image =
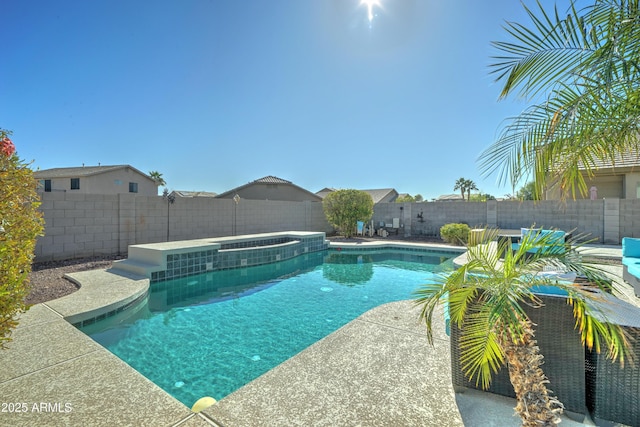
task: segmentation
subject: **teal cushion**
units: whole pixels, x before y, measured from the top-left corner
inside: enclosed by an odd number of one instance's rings
[[[532,229],[526,228],[521,228],[521,235],[523,239],[528,235],[534,245],[539,239],[546,238],[548,243],[545,247],[531,249],[527,252],[536,253],[541,250],[543,253],[559,255],[565,253],[565,248],[564,244],[566,233],[560,230]],[[517,251],[521,244],[515,243],[511,245],[513,251]]]
[[[631,265],[627,266],[628,270],[628,272],[637,278],[639,278],[640,280],[640,264],[633,264],[635,265]]]
[[[523,238],[529,234],[533,240],[532,241],[534,244],[538,239],[547,238],[550,244],[564,243],[566,234],[564,231],[558,230],[535,229],[521,228],[521,237]]]
[[[537,229],[521,228],[521,240],[528,236],[532,241],[533,242],[534,242],[538,239],[544,235],[545,230]]]
[[[548,245],[546,246],[537,248],[533,248],[527,252],[533,253],[537,253],[539,250],[541,253],[559,255],[564,253],[565,249],[564,245]]]
[[[630,266],[638,264],[640,265],[640,258],[632,257],[622,257],[622,264],[625,265]]]
[[[557,230],[552,232],[552,237],[550,238],[552,243],[564,243],[566,234],[564,231]]]
[[[640,239],[636,238],[624,237],[622,240],[622,253],[623,257],[633,257],[640,258]]]

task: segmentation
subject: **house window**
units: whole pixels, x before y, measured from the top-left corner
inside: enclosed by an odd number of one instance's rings
[[[78,178],[71,178],[70,183],[70,189],[73,190],[79,190],[80,188],[80,179]]]
[[[45,179],[44,182],[44,191],[47,192],[51,192],[52,190],[51,180],[49,179]]]
[[[115,179],[114,181],[115,185],[119,186],[123,184],[122,180],[119,179]]]
[[[138,183],[132,182],[130,182],[129,185],[129,192],[132,193],[137,193],[138,191]]]

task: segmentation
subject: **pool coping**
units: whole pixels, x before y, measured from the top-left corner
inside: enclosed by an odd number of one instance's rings
[[[283,378],[294,378],[305,383],[295,370],[315,365],[318,370],[312,377],[316,388],[322,371],[317,362],[327,355],[344,353],[336,349],[342,335],[349,336],[348,342],[371,336],[368,331],[385,331],[376,342],[362,343],[367,353],[375,354],[386,348],[386,355],[400,344],[417,346],[404,352],[408,359],[400,363],[391,361],[381,365],[381,369],[403,366],[395,381],[416,374],[416,369],[424,369],[442,381],[432,400],[424,397],[430,393],[429,378],[423,378],[409,400],[410,408],[384,394],[384,384],[378,384],[374,391],[356,393],[357,403],[369,402],[377,406],[354,412],[361,422],[371,425],[383,425],[370,418],[382,408],[389,413],[402,412],[415,414],[404,425],[424,425],[424,418],[444,408],[454,422],[449,425],[463,425],[464,411],[463,397],[453,394],[448,367],[448,339],[440,337],[442,349],[434,356],[442,362],[436,373],[424,366],[416,368],[414,352],[424,351],[426,334],[416,332],[417,323],[414,310],[412,315],[406,315],[408,302],[387,304],[376,307],[222,400],[209,410],[196,414],[69,323],[68,318],[81,321],[106,314],[135,300],[148,291],[148,280],[134,275],[127,277],[104,269],[69,275],[82,286],[77,292],[59,299],[36,305],[22,315],[9,350],[0,351],[0,362],[5,368],[4,376],[0,375],[0,393],[7,402],[26,403],[26,412],[0,413],[0,424],[8,423],[12,425],[55,424],[203,426],[219,425],[214,420],[223,420],[226,427],[240,426],[251,410],[241,396],[249,393],[253,405],[261,394],[263,402],[268,402],[277,390],[284,389]],[[297,411],[290,412],[299,401],[284,400],[275,405],[267,403],[271,425],[308,425],[310,420],[316,425],[332,425],[353,416],[351,397],[342,395],[337,389],[333,403],[326,401],[317,407],[333,407],[331,424],[321,424],[320,413],[308,412],[306,422]],[[418,248],[463,249],[444,245],[379,241],[356,243],[339,242],[336,247],[351,245],[364,248],[405,247]],[[347,366],[354,361],[334,359],[335,366]],[[498,406],[512,409],[512,402],[507,399]],[[264,403],[253,416],[264,417]],[[285,423],[283,417],[288,413],[297,415]],[[265,389],[270,384],[267,396],[259,390]],[[400,382],[394,386],[402,389],[404,385]],[[362,387],[369,386],[360,380]]]

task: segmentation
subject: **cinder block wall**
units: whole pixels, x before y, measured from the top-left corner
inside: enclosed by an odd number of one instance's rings
[[[84,253],[97,255],[119,253],[118,243],[120,230],[119,225],[120,204],[117,195],[107,195],[72,194],[53,192],[42,195],[42,203],[40,208],[43,213],[45,224],[45,235],[38,239],[35,251],[37,260],[73,258]]]
[[[604,207],[603,200],[577,200],[564,203],[556,201],[525,201],[521,202],[515,201],[506,201],[497,203],[497,226],[506,229],[517,229],[523,227],[529,227],[535,224],[537,227],[556,228],[568,231],[575,229],[575,233],[588,235],[602,243],[604,236]]]
[[[60,192],[41,193],[41,207],[45,221],[45,235],[38,239],[35,252],[36,261],[58,260],[100,255],[127,254],[128,245],[166,241],[168,232],[170,240],[183,240],[233,235],[292,230],[301,231],[321,231],[329,233],[333,230],[326,220],[320,202],[294,202],[242,200],[237,204],[231,199],[197,198],[178,198],[171,206],[161,197],[129,194],[111,195],[89,195]]]
[[[619,224],[620,230],[620,238],[625,237],[640,237],[640,199],[620,199],[620,220]]]
[[[377,226],[379,222],[391,223],[392,218],[401,218],[401,225],[405,235],[418,235],[439,236],[439,228],[448,223],[467,223],[471,228],[488,226],[506,229],[517,229],[523,227],[537,226],[570,230],[601,243],[619,244],[622,237],[640,237],[640,200],[633,199],[616,199],[614,200],[582,200],[561,202],[555,201],[490,201],[486,203],[466,202],[409,203],[398,204],[392,203],[374,205],[374,222]]]
[[[35,253],[37,261],[75,258],[99,255],[126,254],[129,245],[167,241],[167,223],[170,241],[291,230],[332,232],[333,228],[326,221],[321,203],[247,200],[243,199],[237,204],[232,199],[198,198],[178,198],[171,206],[161,197],[129,194],[111,195],[97,195],[54,192],[41,194],[46,234],[38,239]],[[563,204],[555,201],[495,202],[380,203],[375,205],[373,219],[376,229],[380,222],[392,224],[393,218],[400,218],[401,229],[398,234],[439,236],[439,228],[448,223],[457,222],[466,223],[472,227],[495,226],[505,229],[515,229],[533,225],[558,228],[588,234],[599,242],[619,244],[622,237],[640,237],[640,200],[616,199],[612,200],[588,200],[568,201]]]

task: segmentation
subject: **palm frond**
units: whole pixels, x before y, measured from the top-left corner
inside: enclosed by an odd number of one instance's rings
[[[525,6],[524,7],[535,28],[530,29],[521,24],[509,22],[504,29],[511,37],[513,42],[494,42],[493,46],[504,54],[495,58],[499,61],[490,66],[492,74],[497,74],[496,81],[505,81],[500,97],[504,98],[519,86],[521,96],[535,96],[554,82],[570,76],[582,62],[595,49],[583,22],[575,9],[570,10],[567,18],[561,18],[556,8],[552,19],[538,2],[539,12],[535,12]]]
[[[484,175],[498,174],[498,182],[515,184],[525,177],[534,177],[538,195],[548,186],[555,185],[564,197],[587,193],[586,177],[592,174],[597,160],[623,152],[635,141],[635,149],[640,128],[640,15],[637,1],[599,0],[593,6],[577,11],[574,3],[563,19],[555,8],[553,14],[548,14],[538,2],[539,12],[525,7],[532,24],[531,29],[517,23],[507,23],[506,30],[511,41],[493,42],[494,46],[499,52],[489,70],[504,84],[500,97],[504,98],[517,89],[521,95],[534,98],[545,97],[545,101],[537,103],[516,117],[509,119],[495,142],[479,156],[478,162]]]
[[[607,317],[603,311],[595,309],[593,304],[589,304],[589,299],[594,298],[587,293],[581,293],[578,297],[575,293],[567,302],[573,306],[574,317],[576,320],[576,327],[580,333],[582,344],[589,349],[600,353],[606,346],[606,354],[609,359],[616,360],[624,366],[625,360],[633,362],[632,354],[629,350],[630,346],[630,338],[626,332],[619,325],[606,321]]]
[[[426,284],[416,291],[416,304],[422,305],[421,318],[426,322],[429,340],[432,344],[432,326],[434,309],[446,300],[452,325],[460,330],[460,361],[462,369],[466,376],[484,388],[489,386],[492,376],[505,362],[505,355],[501,343],[522,343],[531,332],[528,328],[529,319],[525,310],[527,306],[537,308],[543,306],[542,301],[536,294],[541,286],[552,286],[565,293],[569,302],[573,307],[574,317],[584,345],[597,351],[606,350],[608,356],[622,362],[629,360],[628,339],[621,327],[606,321],[606,313],[598,309],[598,293],[593,292],[593,287],[560,280],[556,277],[543,273],[549,268],[559,271],[573,272],[586,277],[603,290],[609,286],[605,272],[597,266],[582,262],[577,250],[589,242],[584,234],[575,234],[566,242],[553,233],[543,233],[539,230],[525,235],[514,252],[506,242],[501,242],[501,250],[496,251],[496,244],[479,244],[467,250],[467,263],[454,271],[439,275],[434,282]],[[479,241],[489,241],[496,234],[495,230],[485,230]],[[504,253],[504,257],[500,259],[498,253]]]
[[[461,367],[466,376],[472,380],[475,379],[476,386],[481,385],[485,390],[489,387],[491,380],[492,374],[497,373],[498,369],[504,364],[504,354],[500,346],[496,335],[492,328],[491,317],[489,311],[475,305],[476,310],[469,313],[465,321],[460,340],[461,363]]]

